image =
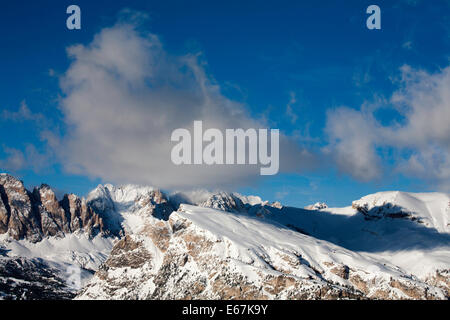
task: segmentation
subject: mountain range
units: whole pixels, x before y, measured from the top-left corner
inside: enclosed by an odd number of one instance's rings
[[[19,179],[7,174],[0,174],[0,299],[450,299],[450,195],[442,193],[409,193],[397,191],[381,192],[365,196],[342,208],[330,208],[324,202],[301,208],[288,207],[278,202],[271,203],[256,196],[244,196],[237,193],[197,191],[166,194],[155,187],[128,185],[117,187],[109,184],[100,185],[83,198],[69,193],[58,199],[51,187],[44,184],[29,191]]]

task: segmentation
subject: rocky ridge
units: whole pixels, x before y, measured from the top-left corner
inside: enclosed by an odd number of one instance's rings
[[[78,232],[83,232],[93,236],[99,233],[106,233],[109,231],[104,228],[103,219],[88,206],[85,199],[79,197],[73,194],[65,194],[62,200],[58,201],[54,192],[49,186],[44,184],[36,188],[31,192],[25,188],[23,182],[7,174],[0,174],[0,234],[7,234],[16,240],[26,239],[32,242],[37,242],[46,237],[59,236],[61,237],[67,234]]]

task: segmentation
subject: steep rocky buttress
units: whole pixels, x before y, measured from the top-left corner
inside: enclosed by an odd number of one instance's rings
[[[33,242],[37,242],[43,239],[43,237],[55,236],[62,236],[76,232],[85,232],[92,236],[108,231],[104,229],[103,219],[88,206],[85,199],[82,199],[73,194],[66,194],[62,200],[58,201],[53,190],[49,186],[44,184],[30,192],[24,187],[23,182],[7,174],[0,174],[0,234],[7,234],[16,240],[25,239]]]

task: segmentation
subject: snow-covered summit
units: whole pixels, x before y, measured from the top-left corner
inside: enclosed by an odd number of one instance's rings
[[[124,203],[134,201],[139,197],[146,195],[150,193],[156,189],[150,186],[143,186],[130,184],[119,186],[117,187],[111,184],[106,184],[104,185],[99,185],[93,190],[89,194],[87,198],[89,201],[95,198],[108,198],[115,202]]]
[[[328,205],[326,203],[322,202],[316,202],[315,204],[306,206],[305,209],[312,210],[320,210],[328,208]]]
[[[167,219],[170,214],[174,209],[165,194],[159,190],[149,186],[127,185],[116,187],[110,184],[96,186],[98,187],[90,192],[87,198],[90,206],[103,217],[105,222],[110,229],[115,231],[117,235],[123,231],[129,232],[133,230],[137,230],[143,226],[143,218],[151,215],[156,216],[162,219]]]
[[[385,217],[394,218],[407,218],[421,223],[427,227],[433,228],[441,232],[450,232],[450,195],[442,193],[411,193],[396,191],[380,192],[366,196],[352,203],[352,207],[365,215],[369,218],[381,218]]]
[[[244,203],[241,198],[232,193],[220,192],[219,193],[213,194],[206,200],[198,204],[198,206],[205,207],[231,212],[246,212],[246,207]]]

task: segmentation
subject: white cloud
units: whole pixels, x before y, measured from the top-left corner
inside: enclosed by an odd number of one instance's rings
[[[204,127],[224,128],[266,128],[264,121],[251,118],[246,111],[245,106],[222,95],[219,87],[205,71],[202,59],[197,55],[173,56],[167,53],[156,35],[140,32],[132,24],[123,22],[102,30],[89,45],[77,45],[69,48],[68,53],[73,62],[61,79],[61,87],[64,94],[60,107],[63,113],[67,133],[59,139],[51,139],[52,145],[59,155],[65,168],[70,172],[84,174],[117,183],[133,183],[152,184],[160,187],[209,186],[249,183],[259,175],[259,166],[176,166],[171,163],[170,152],[173,145],[170,140],[171,132],[177,128],[191,128],[194,120],[203,120]],[[312,156],[285,136],[281,136],[280,147],[281,170],[298,170],[313,163]]]
[[[379,161],[375,153],[374,144],[377,139],[377,126],[376,121],[371,114],[364,111],[359,111],[343,107],[328,112],[326,131],[330,138],[331,145],[325,149],[326,153],[332,153],[338,166],[345,172],[363,181],[368,181],[377,177],[381,172]]]
[[[361,180],[367,181],[377,178],[384,172],[382,168],[384,164],[377,152],[377,148],[392,148],[395,154],[394,169],[413,177],[417,177],[437,183],[443,190],[449,187],[450,174],[450,66],[434,74],[418,70],[414,70],[408,66],[401,67],[402,76],[399,81],[400,89],[395,92],[389,101],[402,116],[402,121],[394,121],[389,125],[383,125],[376,118],[374,113],[383,103],[379,102],[371,106],[365,105],[358,110],[342,107],[328,112],[326,131],[330,139],[326,149],[328,153],[334,156],[340,169]]]

